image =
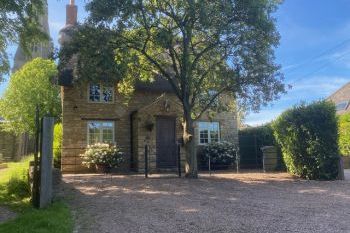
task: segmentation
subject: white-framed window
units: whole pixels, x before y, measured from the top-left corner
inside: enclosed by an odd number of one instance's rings
[[[336,104],[336,111],[339,111],[346,110],[349,104],[349,101],[343,101]]]
[[[88,90],[88,92],[89,102],[100,103],[110,103],[114,101],[114,88],[111,86],[106,86],[102,84],[90,84]]]
[[[220,127],[219,122],[198,122],[199,141],[199,144],[202,145],[213,142],[217,142],[220,141]]]
[[[102,143],[115,144],[115,122],[113,121],[88,121],[87,126],[88,133],[87,134],[87,141],[88,145],[92,145],[96,143]]]

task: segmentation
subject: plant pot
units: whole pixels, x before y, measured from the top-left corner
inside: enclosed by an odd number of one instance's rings
[[[99,173],[110,173],[111,169],[111,167],[107,165],[103,164],[95,164],[96,172]]]

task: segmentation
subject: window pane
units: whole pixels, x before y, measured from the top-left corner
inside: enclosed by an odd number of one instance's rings
[[[219,140],[219,123],[217,122],[200,122],[198,123],[199,129],[199,142],[200,144],[204,144],[212,142],[218,142]]]
[[[107,128],[103,129],[102,140],[105,143],[113,143],[113,129],[105,129]]]
[[[90,122],[89,125],[89,136],[88,134],[89,142],[87,143],[92,144],[94,144],[99,142],[100,140],[100,130],[99,128],[100,124],[96,122]]]
[[[104,122],[98,121],[93,121],[88,123],[88,140],[89,138],[88,144],[103,143],[110,143],[110,144],[114,143],[114,122],[110,122],[108,121]]]
[[[103,87],[102,89],[102,93],[103,101],[106,102],[112,102],[113,100],[113,87]]]
[[[101,93],[101,89],[100,84],[93,84],[95,85],[90,85],[89,92],[89,97],[90,101],[95,102],[99,102],[100,100]]]
[[[346,110],[346,109],[348,105],[348,101],[344,101],[342,102],[341,102],[336,105],[336,109],[337,111]]]
[[[200,143],[208,143],[209,140],[208,135],[209,137],[208,133],[208,130],[201,130],[199,135],[200,137]]]

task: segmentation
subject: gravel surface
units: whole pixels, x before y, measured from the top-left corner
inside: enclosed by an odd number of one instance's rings
[[[0,205],[0,224],[10,220],[16,217],[16,214],[13,212],[4,207],[1,207]]]
[[[169,177],[158,177],[154,175],[148,180],[139,175],[119,176],[91,175],[65,175],[60,189],[60,194],[65,196],[72,208],[76,223],[76,232],[95,232],[99,233],[134,232],[226,232],[248,233],[253,232],[320,232],[325,233],[350,232],[350,180],[329,182],[323,181],[306,181],[295,179],[284,173],[265,174],[261,173],[244,173],[242,174],[216,174],[211,176],[203,175],[197,180],[182,179]],[[350,178],[348,170],[346,174]]]

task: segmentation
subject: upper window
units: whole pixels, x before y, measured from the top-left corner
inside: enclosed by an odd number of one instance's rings
[[[104,103],[108,103],[113,102],[114,90],[114,88],[110,86],[105,86],[101,84],[90,84],[89,87],[89,101],[91,102]]]
[[[199,144],[205,144],[213,142],[217,142],[220,140],[219,123],[217,122],[200,122],[198,123],[199,137]]]
[[[343,101],[336,104],[336,109],[337,111],[346,110],[348,106],[349,102],[350,101]]]
[[[88,144],[91,145],[98,143],[103,143],[114,144],[115,142],[115,125],[113,121],[89,121],[88,124]]]

